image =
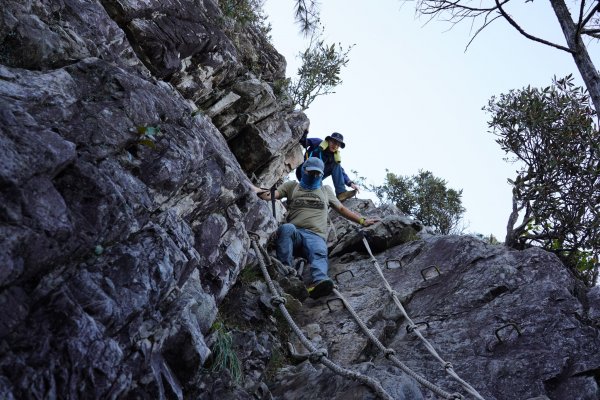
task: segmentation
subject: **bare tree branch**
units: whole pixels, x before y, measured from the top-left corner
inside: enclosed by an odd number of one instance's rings
[[[575,0],[583,3],[579,9],[578,24],[574,23],[571,11],[564,0],[548,0],[558,20],[561,29],[566,41],[565,45],[540,38],[529,33],[510,16],[504,6],[511,0],[495,0],[480,7],[473,7],[469,4],[483,4],[483,0],[416,0],[416,7],[419,14],[431,17],[435,16],[441,20],[455,24],[469,18],[480,26],[468,43],[465,50],[469,48],[474,39],[500,15],[515,29],[523,36],[535,42],[570,53],[584,81],[600,120],[600,75],[592,60],[582,39],[583,33],[591,40],[600,39],[600,19],[597,15],[600,11],[600,0]],[[484,17],[482,26],[479,17]],[[589,24],[591,29],[582,29]],[[588,14],[586,8],[590,10]],[[474,23],[472,23],[472,33]]]
[[[452,10],[455,15],[476,17],[482,14],[493,12],[498,7],[484,8],[472,7],[466,6],[460,3],[461,0],[449,1],[451,0],[438,0],[434,1],[422,0],[419,3],[419,8],[421,9],[421,13],[428,15],[437,14]],[[501,4],[506,4],[511,0],[503,0]],[[429,3],[436,3],[433,5]]]
[[[575,52],[568,48],[545,40],[531,35],[526,32],[507,14],[498,0],[495,0],[498,9],[504,18],[520,33],[524,36],[531,40],[562,50],[572,54]]]
[[[585,6],[585,0],[581,0],[579,16],[578,21],[577,28],[576,33],[577,31],[577,35],[579,35],[583,27],[583,23],[582,23]]]
[[[486,20],[482,26],[478,29],[472,37],[467,44],[465,48],[465,53],[470,45],[482,30],[492,23],[495,20],[502,17],[499,15],[488,21],[487,22],[487,17],[486,15]]]
[[[295,11],[295,18],[297,23],[301,25],[300,29],[302,33],[306,36],[314,32],[319,25],[319,15],[318,4],[316,0],[309,0],[309,3],[305,0],[296,0]]]
[[[590,20],[593,16],[594,14],[600,10],[600,3],[598,3],[589,13],[586,17],[581,23],[581,27],[583,28]]]
[[[521,237],[525,239],[532,240],[541,241],[545,241],[559,238],[559,235],[558,235],[554,233],[543,233],[537,234],[535,233],[531,234],[527,233],[528,234],[523,234]]]

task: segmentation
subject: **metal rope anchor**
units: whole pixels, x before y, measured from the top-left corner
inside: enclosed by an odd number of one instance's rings
[[[498,333],[506,328],[511,327],[515,329],[513,330],[516,330],[518,336],[522,336],[522,333],[519,327],[516,323],[512,322],[510,322],[496,329],[495,332],[496,337],[501,344],[503,341]]]
[[[287,301],[285,297],[281,296],[272,296],[270,300],[271,305],[272,305],[275,307],[279,306],[281,304],[285,305]]]
[[[319,362],[322,357],[328,357],[328,351],[325,349],[317,349],[313,352],[302,354],[297,352],[295,348],[291,342],[287,342],[288,350],[291,356],[294,360],[301,361],[309,360],[313,363]]]
[[[486,350],[492,353],[499,344],[507,342],[503,340],[500,335],[500,332],[508,328],[513,328],[514,331],[516,331],[518,336],[522,336],[521,330],[517,324],[513,322],[510,322],[496,329],[494,333],[496,337],[497,341],[489,342],[486,346]],[[510,337],[510,332],[509,335]]]
[[[331,299],[327,300],[326,304],[330,312],[335,311],[331,309],[330,303],[333,302],[337,301],[341,302],[343,307],[345,307],[345,305],[342,299],[338,298],[333,298],[335,299]]]
[[[440,276],[441,274],[439,270],[436,265],[432,265],[428,267],[421,270],[421,274],[425,282],[426,280],[427,282],[426,272],[433,269],[437,272],[437,276]]]
[[[406,328],[407,333],[411,333],[418,329],[420,325],[421,326],[426,326],[426,327],[428,330],[430,326],[428,322],[427,321],[424,321],[420,322],[415,322],[411,325],[407,325]]]
[[[385,261],[385,265],[387,269],[397,269],[402,267],[402,264],[401,259],[393,258],[395,259],[388,259]],[[397,264],[397,267],[393,267],[389,265],[392,264]]]
[[[344,271],[337,273],[334,277],[337,283],[340,283],[338,279],[338,276],[342,275],[349,272],[354,279],[354,275],[352,271],[350,270],[344,270]]]

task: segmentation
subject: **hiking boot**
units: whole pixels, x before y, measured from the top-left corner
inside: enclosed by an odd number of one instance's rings
[[[325,296],[329,295],[332,291],[334,287],[333,281],[329,279],[324,280],[320,281],[311,285],[307,289],[309,295],[312,299],[316,299]]]
[[[356,190],[350,190],[341,193],[337,195],[338,200],[343,201],[355,196],[357,192]]]

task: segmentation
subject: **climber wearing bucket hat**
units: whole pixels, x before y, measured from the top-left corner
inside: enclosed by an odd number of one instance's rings
[[[279,227],[277,234],[276,251],[278,259],[288,266],[293,266],[294,255],[306,258],[309,264],[313,283],[307,288],[310,297],[315,299],[330,294],[334,286],[333,281],[328,277],[327,238],[328,208],[331,207],[348,220],[367,226],[374,224],[379,219],[367,219],[343,206],[334,194],[332,188],[322,183],[325,166],[322,160],[316,157],[310,157],[303,163],[300,182],[288,181],[279,186],[274,192],[275,199],[287,198],[287,206],[288,210],[286,222]],[[271,193],[253,186],[254,190],[262,200],[271,200]]]
[[[334,185],[337,198],[342,201],[354,196],[359,191],[359,187],[353,182],[349,178],[341,165],[341,158],[340,149],[345,148],[344,138],[342,134],[335,132],[328,136],[323,140],[319,138],[307,138],[308,131],[305,131],[300,141],[301,145],[307,149],[305,155],[306,160],[312,157],[316,157],[322,160],[324,164],[324,174],[323,179],[331,176]],[[301,178],[301,167],[296,168],[296,175],[299,181]],[[346,190],[346,187],[350,187],[354,190]]]

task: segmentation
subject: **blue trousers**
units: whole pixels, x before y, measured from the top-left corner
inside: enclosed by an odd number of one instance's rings
[[[336,163],[332,170],[331,177],[334,185],[336,196],[346,191],[346,186],[344,182],[343,170],[341,166],[341,165]]]
[[[328,270],[327,247],[325,240],[323,238],[307,229],[299,228],[292,224],[287,223],[281,225],[278,230],[276,249],[277,258],[283,263],[293,267],[293,262],[294,256],[301,256],[307,259],[311,267],[312,282],[318,282],[329,278],[327,274]]]

